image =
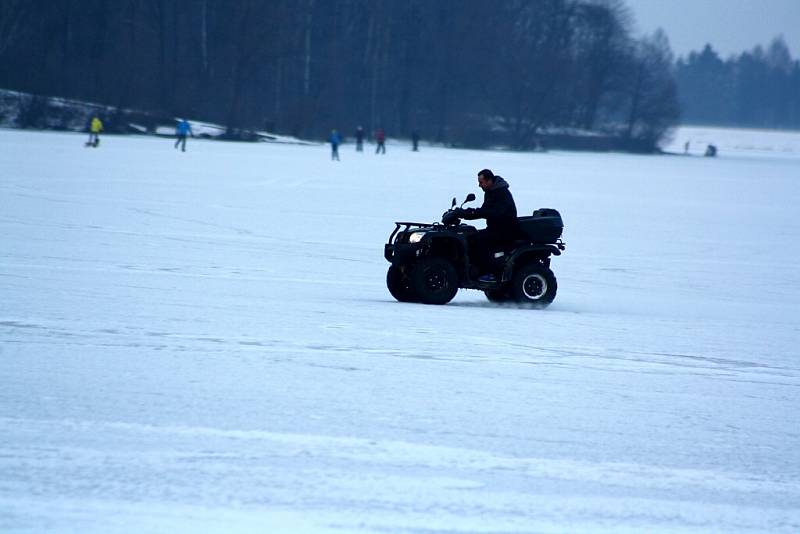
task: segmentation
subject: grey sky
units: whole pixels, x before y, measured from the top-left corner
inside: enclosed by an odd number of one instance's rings
[[[691,50],[700,50],[707,42],[724,57],[754,48],[756,44],[768,45],[776,35],[782,34],[795,60],[800,56],[800,0],[626,0],[636,19],[638,33],[651,33],[660,26],[667,34],[676,56],[688,54]]]

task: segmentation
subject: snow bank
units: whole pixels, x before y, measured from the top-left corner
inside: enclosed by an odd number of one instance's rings
[[[128,109],[121,109],[94,103],[56,97],[40,96],[0,89],[0,127],[13,128],[19,126],[21,121],[31,128],[48,130],[87,131],[89,122],[93,116],[99,116],[105,123],[106,132],[125,133],[135,133],[145,135],[153,134],[157,136],[174,136],[176,123],[182,118],[178,117],[170,119],[151,114]],[[278,135],[263,131],[252,131],[244,135],[248,140],[275,143],[314,145],[319,144],[302,140],[292,136]],[[209,139],[226,137],[226,128],[220,125],[187,119],[191,123],[194,136]]]

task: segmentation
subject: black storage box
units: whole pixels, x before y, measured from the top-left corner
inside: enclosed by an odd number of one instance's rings
[[[563,222],[560,214],[557,210],[548,208],[542,208],[534,211],[532,216],[518,217],[519,226],[520,230],[525,237],[534,243],[541,244],[550,244],[554,243],[561,237],[563,229]]]

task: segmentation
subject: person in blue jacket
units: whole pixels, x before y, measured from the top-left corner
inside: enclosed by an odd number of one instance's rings
[[[190,123],[185,119],[181,119],[178,123],[176,127],[176,141],[173,147],[177,149],[180,144],[181,146],[181,150],[185,153],[186,147],[186,139],[188,135],[192,135],[192,131]]]
[[[330,135],[328,140],[331,145],[331,159],[333,160],[340,161],[339,157],[338,148],[341,142],[341,137],[337,130],[333,129]]]

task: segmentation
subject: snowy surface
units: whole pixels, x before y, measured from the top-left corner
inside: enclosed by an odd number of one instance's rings
[[[677,129],[670,142],[664,146],[664,150],[682,154],[686,152],[685,142],[689,142],[688,155],[703,155],[708,145],[713,143],[718,149],[720,155],[748,156],[752,157],[763,156],[774,158],[783,156],[790,157],[800,157],[800,131],[791,131],[725,128],[720,127],[685,126]]]
[[[189,140],[186,154],[174,150],[170,139],[104,136],[100,149],[83,148],[84,134],[0,131],[0,532],[795,532],[800,531],[800,216],[800,153],[721,152],[718,158],[572,153],[523,154],[390,146],[385,157],[343,146],[341,163],[330,162],[328,148]],[[553,206],[565,215],[567,252],[552,262],[560,290],[552,307],[538,311],[489,304],[480,292],[462,290],[447,307],[396,303],[385,288],[382,248],[396,220],[435,221],[453,197],[478,192],[474,173],[487,166],[507,178],[522,213]]]

